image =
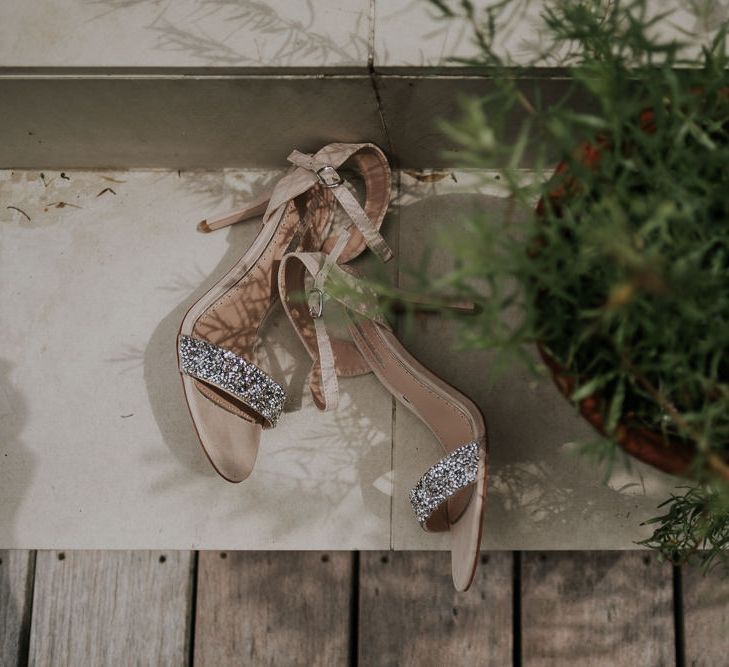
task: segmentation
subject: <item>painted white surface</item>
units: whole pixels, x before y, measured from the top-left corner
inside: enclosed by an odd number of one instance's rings
[[[375,24],[375,65],[379,67],[427,67],[458,66],[452,59],[477,57],[479,51],[475,42],[471,25],[465,20],[444,18],[438,9],[425,0],[389,0],[376,3]],[[514,0],[514,10],[509,11],[508,27],[499,33],[496,44],[496,51],[503,53],[507,50],[529,61],[538,33],[534,33],[533,26],[538,19],[542,3],[535,0]],[[487,1],[473,2],[478,7],[489,5]],[[458,7],[459,3],[452,1],[451,6]]]
[[[370,0],[331,0],[312,2],[305,0],[267,0],[263,2],[240,2],[236,0],[32,0],[4,0],[0,5],[0,66],[13,67],[241,67],[249,68],[367,67]]]
[[[4,0],[0,5],[0,67],[200,67],[291,70],[298,68],[367,68],[370,54],[378,67],[428,67],[453,65],[451,58],[474,56],[477,51],[470,26],[464,21],[443,20],[428,0],[264,0],[253,2],[234,0]],[[493,48],[500,53],[510,53],[518,64],[532,63],[545,48],[539,17],[544,0],[512,0],[504,15],[504,22],[497,33]],[[725,3],[697,3],[710,9],[698,14],[680,0],[656,0],[651,4],[658,12],[672,6],[678,10],[660,29],[685,37],[680,31],[691,31],[699,39],[707,38],[729,11]],[[536,65],[554,66],[560,62],[559,54],[545,52]],[[491,0],[476,0],[474,4],[481,8],[494,4]]]
[[[441,12],[426,0],[378,0],[376,4],[374,34],[374,62],[376,67],[391,68],[434,67],[454,67],[463,66],[452,59],[475,58],[479,52],[472,27],[467,20],[444,19]],[[552,51],[544,34],[544,23],[541,17],[545,0],[512,0],[498,16],[498,25],[492,45],[494,52],[517,65],[529,65],[537,67],[553,67],[566,65],[565,53]],[[696,3],[688,3],[681,0],[649,0],[648,7],[653,14],[673,12],[654,28],[664,37],[673,37],[682,41],[695,42],[697,54],[701,43],[708,43],[721,22],[729,19],[729,7],[723,2],[700,1]],[[483,16],[482,9],[499,4],[494,0],[473,0],[478,16]],[[458,11],[460,3],[455,1],[445,2]]]
[[[280,312],[267,329],[260,362],[288,386],[290,401],[278,429],[264,433],[254,477],[239,486],[226,483],[214,474],[199,446],[184,402],[176,366],[175,343],[179,323],[189,304],[242,254],[257,232],[256,222],[205,236],[195,231],[196,222],[212,212],[230,209],[272,176],[269,172],[188,173],[164,172],[89,173],[45,174],[47,188],[37,172],[1,172],[0,314],[3,334],[0,429],[0,543],[1,547],[302,549],[386,548],[389,543],[390,498],[379,478],[390,473],[391,401],[371,376],[346,383],[341,410],[322,416],[303,390],[307,369],[304,350]],[[31,222],[6,205],[24,209]]]
[[[264,331],[260,362],[288,386],[289,406],[278,428],[265,432],[253,477],[237,486],[215,476],[197,442],[179,387],[174,348],[177,329],[186,307],[241,255],[256,233],[255,222],[204,236],[195,231],[195,223],[209,213],[228,209],[272,179],[272,171],[183,172],[155,171],[50,173],[2,171],[0,177],[0,321],[4,342],[0,363],[0,548],[92,548],[383,549],[391,544],[398,549],[447,548],[447,537],[423,533],[412,517],[406,490],[438,458],[438,448],[431,434],[406,411],[397,406],[393,423],[392,400],[372,376],[341,381],[342,406],[326,415],[313,408],[304,384],[308,366],[302,347],[280,312]],[[591,434],[548,381],[538,382],[516,367],[493,381],[488,353],[447,351],[454,335],[450,324],[432,318],[406,339],[412,352],[478,401],[490,425],[492,471],[485,546],[496,548],[631,548],[642,533],[637,523],[650,516],[674,481],[634,463],[632,475],[618,469],[606,485],[599,471],[571,455],[572,442]],[[405,174],[386,231],[404,266],[414,261],[440,222],[454,226],[466,210],[500,210],[504,201],[489,197],[495,190],[479,176],[460,173],[436,183],[422,183]]]

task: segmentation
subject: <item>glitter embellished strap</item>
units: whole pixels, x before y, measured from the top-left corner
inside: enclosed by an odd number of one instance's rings
[[[454,494],[477,480],[479,464],[479,443],[475,441],[458,448],[439,461],[425,473],[417,484],[410,492],[410,501],[419,522],[423,525],[435,510]]]
[[[275,426],[282,412],[285,400],[285,392],[279,384],[256,366],[233,352],[217,346],[203,340],[180,334],[178,341],[179,364],[181,372],[223,390],[247,405],[255,411],[271,426]]]

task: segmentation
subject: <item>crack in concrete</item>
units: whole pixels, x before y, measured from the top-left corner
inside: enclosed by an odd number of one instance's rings
[[[389,154],[393,167],[397,167],[397,161],[390,133],[388,128],[383,104],[378,82],[378,75],[375,70],[374,62],[375,56],[375,30],[376,8],[375,0],[370,0],[368,51],[367,67],[370,81],[375,99],[376,107],[386,144],[386,149]]]

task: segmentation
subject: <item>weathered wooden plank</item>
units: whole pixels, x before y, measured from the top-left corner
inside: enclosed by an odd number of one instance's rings
[[[347,663],[349,651],[349,634],[352,585],[352,554],[345,552],[333,553],[311,552],[209,552],[199,554],[194,657],[196,665],[267,665],[271,664],[322,665],[341,665]]]
[[[444,552],[362,552],[361,557],[359,635],[359,664],[364,666],[413,665],[510,665],[512,661],[512,634],[513,561],[511,552],[494,552],[481,555],[482,561],[471,589],[464,593],[457,593],[453,588],[450,572],[450,553]]]
[[[654,555],[644,552],[525,552],[522,557],[522,648],[524,664],[530,667],[576,665],[583,667],[603,666],[644,666],[673,665],[675,660],[672,571],[670,565],[658,563]]]
[[[0,665],[17,665],[25,663],[28,649],[27,643],[30,626],[30,616],[32,600],[32,580],[34,552],[25,550],[0,550]]]
[[[42,551],[37,556],[30,643],[30,663],[36,665],[185,665],[189,652],[194,552],[109,551]]]
[[[683,583],[683,609],[686,664],[692,667],[713,667],[717,665],[725,665],[729,660],[729,578],[718,568],[704,575],[700,569],[692,567],[684,567],[682,575]]]

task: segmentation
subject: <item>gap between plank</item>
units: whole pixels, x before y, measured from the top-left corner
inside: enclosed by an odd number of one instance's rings
[[[522,625],[521,602],[521,582],[522,578],[521,555],[521,551],[513,551],[513,571],[512,594],[512,645],[513,667],[521,667],[522,663]]]
[[[29,563],[26,583],[25,608],[24,616],[21,622],[21,633],[19,638],[18,653],[18,665],[29,665],[31,628],[32,628],[33,609],[35,585],[35,577],[37,550],[32,550],[29,555]]]
[[[359,606],[360,584],[360,551],[352,551],[352,558],[351,592],[350,601],[350,612],[349,619],[350,623],[349,634],[349,660],[348,662],[351,667],[357,667],[358,663],[359,649]]]
[[[191,591],[190,600],[189,623],[188,654],[188,665],[192,667],[194,664],[195,637],[197,602],[198,572],[199,560],[199,550],[193,552],[191,579]]]
[[[682,567],[674,565],[672,571],[673,595],[673,610],[674,626],[675,648],[675,661],[676,667],[685,667],[686,662],[685,655],[685,635],[684,616],[683,593]]]

